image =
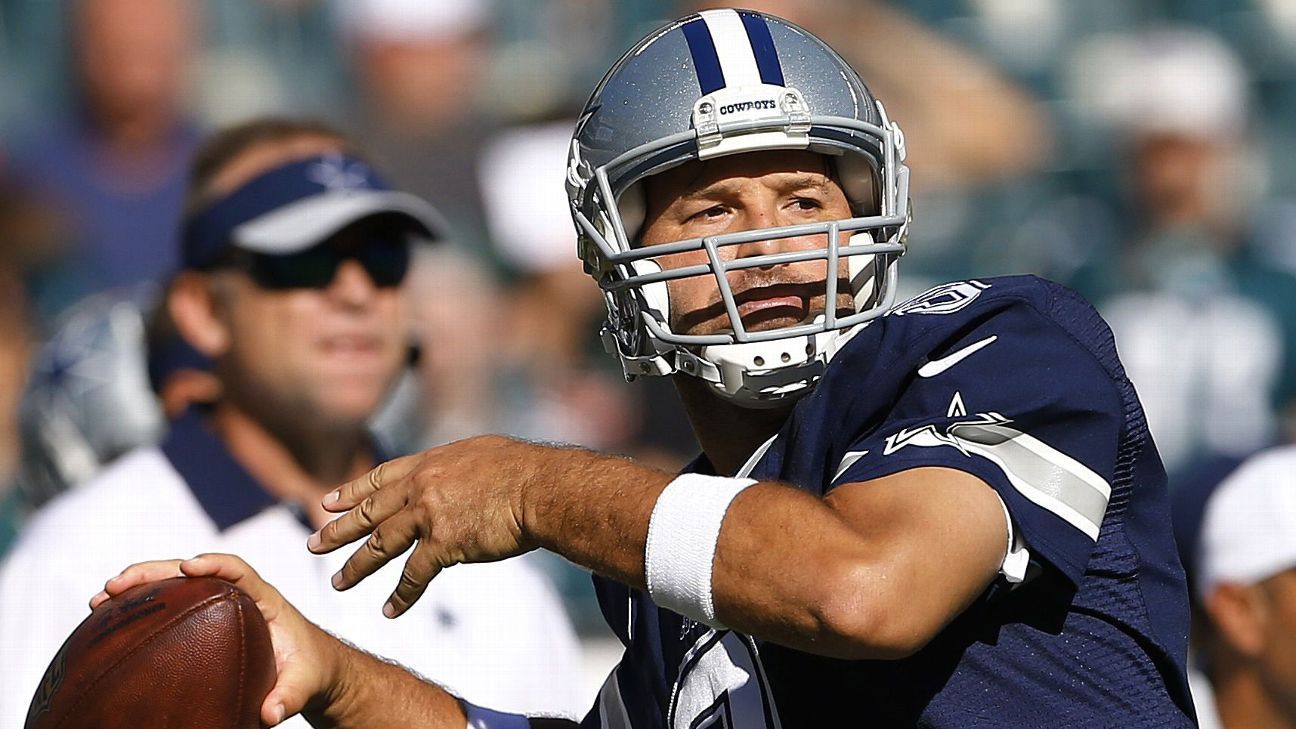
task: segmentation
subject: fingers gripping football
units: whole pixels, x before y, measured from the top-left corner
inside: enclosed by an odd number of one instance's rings
[[[324,501],[326,509],[344,514],[309,538],[308,547],[319,554],[365,538],[333,580],[335,588],[347,590],[414,546],[384,613],[391,617],[401,614],[422,595],[430,581],[445,567],[466,562],[493,561],[529,551],[521,519],[526,488],[535,478],[536,469],[531,466],[548,448],[497,436],[483,436],[464,440],[381,465],[364,476],[340,487]]]
[[[298,713],[313,699],[323,694],[332,683],[333,662],[332,638],[308,621],[272,586],[265,582],[246,562],[232,555],[218,554],[203,554],[188,560],[170,560],[147,562],[132,565],[106,583],[103,591],[92,598],[91,608],[137,585],[178,576],[220,578],[237,586],[252,598],[269,628],[274,652],[277,675],[275,685],[262,703],[261,718],[267,726],[274,726],[288,716]]]

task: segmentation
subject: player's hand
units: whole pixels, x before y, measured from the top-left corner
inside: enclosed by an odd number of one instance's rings
[[[401,614],[422,595],[430,581],[445,567],[461,563],[493,561],[521,554],[535,547],[525,533],[524,518],[527,489],[538,483],[551,483],[555,476],[547,466],[568,451],[497,436],[481,436],[463,440],[383,464],[326,496],[323,507],[332,512],[348,512],[310,537],[307,548],[321,554],[369,536],[332,580],[337,590],[350,588],[413,546],[397,586],[382,611],[390,618]]]
[[[267,726],[275,726],[285,718],[301,712],[309,702],[327,704],[337,687],[340,643],[303,617],[274,587],[263,581],[255,571],[242,560],[231,555],[205,554],[186,561],[176,560],[146,562],[132,565],[106,583],[103,591],[91,598],[91,608],[137,585],[179,576],[220,578],[237,586],[253,599],[268,625],[274,652],[277,675],[275,684],[261,706],[260,717]]]

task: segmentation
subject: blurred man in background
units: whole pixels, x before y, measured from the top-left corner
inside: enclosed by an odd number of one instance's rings
[[[905,137],[913,154],[907,161],[913,171],[915,194],[988,184],[1037,171],[1046,163],[1052,142],[1052,128],[1044,109],[1025,89],[999,71],[981,55],[962,47],[947,35],[928,27],[900,8],[902,3],[836,0],[754,0],[736,5],[781,16],[819,35],[836,47],[869,82],[870,90],[887,101],[887,110],[894,118],[906,120]],[[681,3],[688,9],[698,9],[735,6],[721,0]]]
[[[575,640],[551,586],[527,562],[503,562],[453,575],[403,635],[385,628],[383,621],[327,588],[327,575],[341,566],[314,558],[299,547],[307,535],[329,521],[318,500],[334,482],[361,474],[385,457],[366,427],[408,361],[409,323],[403,288],[413,240],[441,234],[437,214],[420,198],[387,189],[346,139],[318,124],[273,120],[249,122],[214,136],[199,153],[194,166],[182,252],[183,265],[165,301],[178,333],[210,361],[220,389],[215,403],[191,407],[173,421],[161,447],[140,449],[124,457],[90,483],[54,501],[31,521],[0,572],[0,589],[8,598],[0,613],[0,646],[6,670],[0,697],[0,725],[19,725],[48,659],[85,614],[83,595],[113,565],[161,552],[197,552],[217,548],[238,553],[276,579],[323,626],[422,673],[443,679],[464,693],[522,709],[571,714],[578,661]]]
[[[419,0],[354,0],[338,5],[338,30],[344,62],[353,82],[356,101],[346,120],[368,144],[368,150],[399,187],[436,202],[446,214],[452,242],[421,258],[436,259],[411,271],[410,288],[415,292],[413,314],[421,347],[417,381],[410,386],[424,407],[406,408],[406,439],[413,448],[516,425],[501,403],[499,346],[479,334],[506,326],[495,299],[496,279],[484,263],[490,261],[478,182],[477,156],[489,130],[481,107],[489,85],[494,4],[481,0],[446,0],[430,3]]]
[[[65,19],[75,85],[69,113],[27,122],[32,127],[13,147],[15,176],[59,205],[72,232],[72,244],[61,271],[38,292],[47,310],[58,310],[79,294],[149,280],[158,282],[176,267],[174,233],[181,215],[185,170],[200,136],[184,111],[185,84],[198,39],[201,7],[184,0],[76,0]]]
[[[445,210],[455,238],[468,247],[483,248],[481,203],[477,184],[476,159],[488,129],[481,107],[490,69],[492,3],[481,0],[351,0],[340,5],[340,33],[359,99],[352,121],[362,139],[373,140],[372,154],[402,188],[438,202],[439,209]]]
[[[682,411],[663,382],[628,390],[622,386],[620,374],[607,367],[590,332],[605,312],[602,293],[589,285],[580,261],[570,253],[572,229],[563,183],[572,119],[512,128],[494,137],[484,149],[480,170],[486,217],[495,252],[512,276],[506,304],[512,333],[500,359],[507,373],[510,418],[499,430],[516,436],[571,443],[596,449],[656,458],[665,468],[679,468],[697,447]]]
[[[1098,139],[1119,166],[1101,195],[1040,207],[1036,221],[1047,219],[1047,228],[1070,240],[1073,253],[1085,263],[1071,273],[1051,272],[1095,300],[1111,323],[1132,380],[1137,381],[1151,428],[1173,484],[1220,457],[1237,459],[1284,437],[1278,414],[1296,397],[1296,278],[1265,259],[1256,219],[1264,190],[1265,164],[1257,155],[1250,84],[1240,58],[1217,36],[1199,28],[1159,25],[1143,31],[1093,37],[1081,47],[1073,74],[1077,103],[1101,132]],[[1022,228],[1035,231],[1037,247],[1047,245],[1048,232],[1029,220]]]
[[[1207,499],[1193,562],[1198,611],[1194,629],[1198,663],[1210,685],[1194,689],[1203,729],[1290,729],[1296,726],[1296,447],[1288,446],[1266,451],[1251,458],[1219,485]]]

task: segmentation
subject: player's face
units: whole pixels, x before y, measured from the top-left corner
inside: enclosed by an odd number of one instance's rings
[[[279,408],[290,408],[299,416],[350,427],[367,419],[380,405],[404,363],[407,352],[408,320],[402,286],[377,287],[361,264],[350,257],[341,262],[331,283],[323,288],[268,289],[257,285],[245,272],[229,272],[226,319],[231,341],[222,366],[229,368],[229,388],[244,387],[244,399],[256,399]]]
[[[852,217],[849,202],[822,155],[789,149],[739,154],[704,162],[692,162],[651,177],[645,185],[647,212],[641,243],[646,246],[707,236]],[[732,271],[727,274],[745,329],[759,331],[807,323],[826,310],[826,263],[819,260]],[[709,275],[669,281],[671,328],[678,334],[711,334],[732,330],[715,278]],[[718,249],[724,260],[826,247],[826,234],[752,242]],[[660,261],[664,270],[707,263],[705,250],[663,256]],[[840,269],[837,308],[842,315],[852,312],[844,260]]]

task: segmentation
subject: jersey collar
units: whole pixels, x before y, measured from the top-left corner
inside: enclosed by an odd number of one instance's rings
[[[160,449],[181,477],[201,506],[221,532],[280,503],[272,493],[236,460],[225,444],[208,426],[203,410],[192,407],[171,423],[168,434],[160,445]],[[287,505],[307,529],[312,529],[302,510],[294,505]],[[372,447],[377,461],[386,460],[388,456],[374,440]]]
[[[740,478],[748,478],[762,457],[767,453],[778,437],[778,432],[760,445],[748,458],[742,467],[731,477]],[[679,472],[709,475],[718,475],[714,466],[703,451]]]

